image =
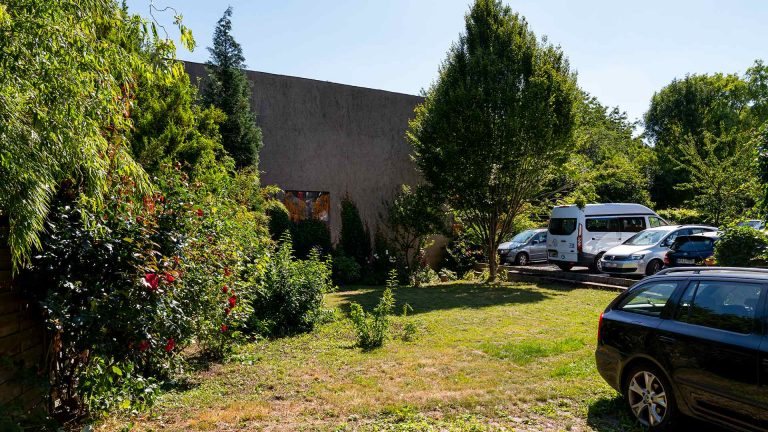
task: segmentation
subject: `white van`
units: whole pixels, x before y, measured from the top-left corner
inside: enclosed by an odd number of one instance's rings
[[[639,231],[668,224],[668,223],[645,205],[620,203],[622,204],[588,204],[582,209],[574,205],[554,207],[551,214],[548,231],[548,261],[567,271],[576,265],[587,266],[594,271],[600,271],[600,259],[607,250],[619,245]]]

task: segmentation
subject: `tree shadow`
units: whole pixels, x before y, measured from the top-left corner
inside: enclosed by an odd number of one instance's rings
[[[595,401],[589,406],[587,420],[588,425],[596,431],[603,432],[640,432],[644,430],[638,422],[634,419],[623,397],[618,395],[612,398],[602,398]],[[687,417],[683,417],[671,430],[675,432],[697,432],[701,431],[716,432],[727,432],[728,430],[715,425]]]
[[[413,309],[408,314],[417,314],[440,310],[463,308],[473,309],[501,305],[532,303],[541,301],[553,297],[558,294],[545,292],[541,290],[520,288],[508,285],[456,283],[457,284],[446,284],[428,285],[420,287],[406,286],[396,288],[394,293],[397,301],[396,311],[400,311],[406,303]],[[350,302],[360,303],[365,309],[371,309],[378,303],[384,288],[380,287],[365,287],[357,290],[339,292],[336,296],[339,300],[341,309],[348,314]],[[553,289],[567,291],[559,286]]]

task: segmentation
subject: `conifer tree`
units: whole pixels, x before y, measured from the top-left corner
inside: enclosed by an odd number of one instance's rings
[[[251,89],[244,70],[245,66],[241,45],[232,37],[232,10],[230,6],[218,22],[214,33],[213,46],[208,48],[211,57],[207,64],[208,78],[203,91],[203,102],[207,105],[212,105],[220,109],[227,115],[227,119],[220,127],[223,145],[235,162],[237,169],[258,164],[258,153],[262,146],[262,133],[256,122],[256,117],[250,106]]]

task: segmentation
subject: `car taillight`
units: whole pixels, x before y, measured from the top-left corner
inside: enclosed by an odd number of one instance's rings
[[[597,343],[599,344],[601,340],[601,333],[603,318],[604,312],[601,312],[600,316],[599,317],[597,335]]]
[[[582,224],[578,224],[577,244],[577,250],[579,253],[582,252],[583,240],[583,233]]]
[[[669,251],[665,255],[663,261],[665,266],[666,265],[670,265]]]

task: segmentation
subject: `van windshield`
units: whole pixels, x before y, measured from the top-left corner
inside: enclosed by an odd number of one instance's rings
[[[520,243],[524,243],[528,241],[534,234],[535,236],[535,231],[533,230],[525,230],[527,231],[523,231],[518,234],[513,238],[512,238],[511,242]]]
[[[549,233],[555,235],[567,235],[571,234],[575,231],[576,227],[576,218],[551,218],[549,225]]]
[[[652,231],[648,230],[636,234],[623,243],[626,245],[647,246],[654,245],[660,241],[669,231]]]

